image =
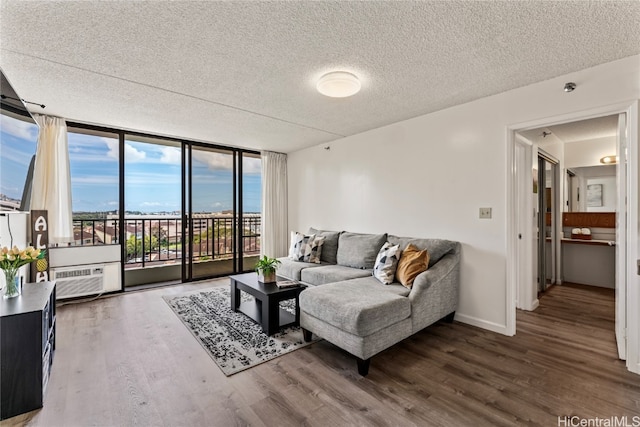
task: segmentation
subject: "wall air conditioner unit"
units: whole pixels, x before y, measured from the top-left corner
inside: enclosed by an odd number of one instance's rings
[[[56,299],[62,299],[103,293],[105,290],[104,270],[106,265],[100,264],[84,265],[70,267],[66,267],[50,268],[51,280],[56,281]]]

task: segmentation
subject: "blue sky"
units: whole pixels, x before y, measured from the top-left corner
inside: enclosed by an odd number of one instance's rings
[[[38,129],[35,124],[11,118],[3,114],[0,114],[0,193],[15,199],[20,199],[21,197],[29,163],[33,154],[35,153]]]
[[[125,146],[125,209],[129,211],[154,212],[167,212],[180,211],[181,196],[180,147],[161,145],[127,140]],[[68,133],[71,172],[73,211],[109,211],[118,209],[118,139],[73,133]],[[37,126],[0,114],[0,159],[0,193],[16,199],[20,198],[29,162],[36,149]],[[193,207],[195,212],[216,212],[232,209],[232,155],[211,151],[193,151]],[[260,158],[245,158],[243,166],[244,172],[244,212],[260,212],[261,191]]]

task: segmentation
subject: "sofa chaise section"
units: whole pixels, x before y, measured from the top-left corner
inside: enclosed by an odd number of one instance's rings
[[[411,290],[397,283],[385,285],[370,276],[340,281],[306,289],[300,296],[300,323],[307,341],[314,333],[357,357],[359,373],[364,376],[368,373],[371,357],[441,319],[453,321],[458,301],[460,258],[460,243],[441,239],[419,239],[388,236],[388,242],[398,244],[403,249],[412,244],[422,250],[427,249],[430,255],[429,268],[416,277]],[[308,273],[302,270],[303,277],[318,277],[325,267],[311,269]]]
[[[411,305],[409,299],[392,292],[371,292],[371,283],[356,279],[307,289],[300,294],[300,306],[306,308],[301,313],[301,322],[306,340],[311,340],[310,331],[347,351],[358,358],[358,369],[362,376],[367,374],[370,357],[389,347],[398,341],[411,335],[412,326],[411,315]]]

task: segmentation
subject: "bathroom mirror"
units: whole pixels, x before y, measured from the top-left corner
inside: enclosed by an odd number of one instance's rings
[[[617,203],[616,165],[602,165],[598,166],[578,167],[567,169],[568,195],[569,204],[568,209],[569,212],[615,212]]]

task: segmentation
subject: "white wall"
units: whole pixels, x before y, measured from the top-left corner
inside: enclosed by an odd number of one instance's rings
[[[378,233],[382,232],[417,237],[440,237],[460,241],[462,245],[461,290],[457,319],[506,334],[506,284],[507,127],[640,98],[640,56],[635,56],[447,109],[292,153],[288,156],[289,196],[289,228],[304,231],[311,226],[326,229]],[[478,220],[479,207],[493,207],[493,219]],[[567,81],[577,82],[577,90],[566,94],[562,88]]]
[[[616,136],[610,137],[597,138],[584,141],[566,143],[564,146],[565,167],[570,168],[592,166],[601,166],[600,159],[606,156],[613,156],[617,155]]]

